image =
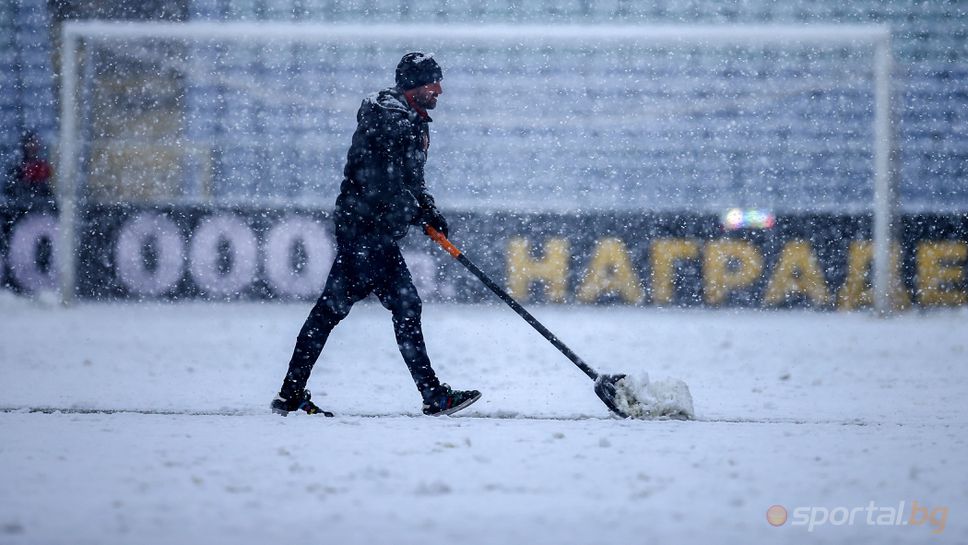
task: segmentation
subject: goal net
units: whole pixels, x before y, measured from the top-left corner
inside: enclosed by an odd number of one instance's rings
[[[856,213],[872,215],[877,293],[886,294],[892,277],[886,260],[894,198],[890,171],[889,32],[882,26],[740,26],[700,27],[601,26],[321,25],[274,23],[126,23],[86,22],[65,24],[63,42],[61,189],[65,217],[61,261],[65,294],[76,291],[78,202],[88,206],[299,208],[329,210],[337,193],[357,108],[365,95],[391,85],[395,63],[409,50],[432,51],[444,69],[443,93],[435,117],[427,179],[442,208],[480,213],[566,214],[663,212],[709,214],[756,219],[791,213]]]

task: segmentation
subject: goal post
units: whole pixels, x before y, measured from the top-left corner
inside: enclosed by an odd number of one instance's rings
[[[577,84],[593,90],[601,73],[610,74],[618,83],[612,83],[615,93],[640,81],[621,68],[620,62],[648,64],[649,60],[636,59],[639,51],[650,48],[690,49],[717,48],[863,48],[870,51],[872,127],[861,132],[870,135],[870,202],[852,204],[872,217],[874,307],[880,314],[892,311],[892,296],[898,281],[890,255],[896,238],[897,181],[893,164],[895,123],[892,113],[892,60],[890,27],[881,25],[609,25],[326,24],[271,22],[190,22],[184,23],[83,21],[63,23],[61,40],[59,176],[60,222],[58,253],[61,293],[66,303],[74,298],[77,282],[78,210],[84,196],[88,154],[84,116],[90,116],[91,90],[84,87],[85,74],[91,70],[91,49],[108,44],[121,48],[126,44],[164,43],[182,46],[178,58],[165,64],[166,69],[191,72],[192,61],[226,63],[235,48],[254,46],[326,48],[332,56],[327,71],[389,83],[390,65],[379,74],[353,72],[340,65],[340,53],[347,43],[361,50],[353,59],[376,53],[387,58],[409,48],[459,50],[485,66],[465,77],[491,77],[518,61],[521,48],[547,60],[528,66],[529,90],[537,89],[545,66],[550,79],[586,78]],[[556,180],[592,171],[615,188],[626,187],[614,174],[597,172],[593,160],[615,146],[603,140],[603,153],[577,159],[587,161],[570,171],[558,161],[545,172],[520,174],[537,180],[531,190],[556,187]],[[610,201],[586,188],[575,190],[591,200],[588,207],[600,209],[642,210],[663,206],[665,192],[641,199],[616,196]],[[198,182],[185,182],[186,187],[195,184],[194,196],[174,195],[173,202],[202,198],[229,200],[245,198],[239,187],[255,187],[252,194],[261,195],[258,184],[245,178],[219,197],[219,190]],[[487,205],[473,202],[475,197],[512,210],[520,200],[519,188],[510,183],[501,189],[504,200],[469,191],[461,205],[487,209]],[[575,203],[554,195],[524,204],[527,210],[562,210]],[[255,152],[254,166],[263,158],[291,152],[293,157],[311,154],[312,150],[281,150],[277,147]],[[635,145],[622,141],[619,150],[606,161],[634,161]],[[269,59],[269,65],[252,65],[252,70],[286,70],[288,52]],[[674,169],[689,169],[690,155],[665,153],[682,164],[665,167],[671,179],[682,174]],[[289,90],[288,115],[299,116],[304,106],[299,90]],[[712,208],[729,200],[708,195],[699,188],[699,207]],[[568,112],[559,120],[550,120],[557,112],[553,103],[542,113],[545,125],[566,125]],[[611,63],[607,71],[585,73],[581,59]],[[233,93],[230,75],[201,83]],[[556,139],[538,134],[529,137],[535,146],[555,147]],[[481,116],[476,126],[464,126],[464,133],[488,133],[487,120]],[[248,83],[247,92],[261,93],[268,102],[275,90]],[[557,52],[567,49],[570,61],[561,69],[553,69]],[[274,202],[300,202],[303,192],[294,197],[279,193]],[[350,103],[340,90],[326,89],[335,102]],[[322,136],[316,146],[335,147],[337,140]],[[451,150],[451,157],[479,152],[467,148]],[[657,90],[654,96],[675,91],[675,83]],[[502,151],[486,141],[482,154]],[[721,102],[740,96],[726,88]],[[623,50],[616,60],[602,52]],[[361,95],[355,87],[349,94],[358,101]],[[187,153],[190,142],[172,153]],[[205,70],[194,70],[195,77],[206,78]],[[702,112],[688,111],[684,116],[701,117]],[[256,121],[254,131],[270,131]],[[698,153],[693,156],[709,163],[709,156]],[[179,164],[201,166],[182,157]],[[187,138],[182,130],[173,147]],[[155,55],[150,46],[138,54]],[[698,181],[704,174],[694,168],[693,175]],[[500,77],[489,82],[500,88]],[[491,172],[480,172],[480,176],[496,176]],[[633,187],[646,187],[639,179]],[[690,199],[668,204],[679,206]],[[201,163],[212,162],[206,154]],[[186,179],[199,173],[186,173]]]
[[[893,299],[898,281],[892,263],[892,247],[896,238],[897,187],[896,172],[894,168],[895,152],[894,144],[895,136],[891,82],[892,60],[890,32],[884,30],[875,45],[875,122],[873,232],[874,255],[873,276],[875,311],[884,316],[893,310]]]

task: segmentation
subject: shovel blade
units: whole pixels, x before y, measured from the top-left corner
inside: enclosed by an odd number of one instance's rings
[[[616,400],[617,390],[617,383],[627,376],[623,374],[617,375],[600,375],[595,381],[594,391],[612,413],[622,418],[630,418],[631,416],[618,407]]]

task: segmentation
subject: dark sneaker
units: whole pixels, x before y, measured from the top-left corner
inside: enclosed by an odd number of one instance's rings
[[[309,390],[303,390],[300,397],[295,397],[291,399],[284,397],[281,392],[273,399],[270,405],[272,412],[283,416],[287,416],[289,412],[301,410],[311,415],[318,414],[327,417],[334,417],[333,413],[321,409],[310,401],[311,395]]]
[[[450,415],[467,407],[474,403],[481,397],[481,393],[476,390],[463,391],[459,390],[453,390],[446,384],[441,384],[435,393],[425,398],[423,406],[423,414],[433,416]]]

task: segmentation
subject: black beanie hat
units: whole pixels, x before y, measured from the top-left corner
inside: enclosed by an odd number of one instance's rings
[[[420,52],[412,52],[405,54],[395,69],[395,79],[397,87],[403,90],[407,90],[442,80],[442,70],[431,54],[427,54]]]

